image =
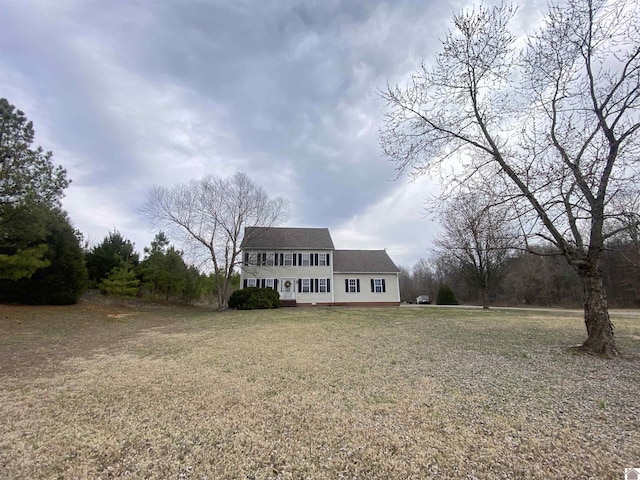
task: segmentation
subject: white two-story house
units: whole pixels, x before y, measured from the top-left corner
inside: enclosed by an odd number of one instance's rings
[[[384,250],[336,250],[328,228],[247,227],[242,244],[241,288],[252,286],[271,288],[277,290],[283,303],[301,305],[372,305],[379,306],[400,304],[400,298],[398,276],[399,270]]]

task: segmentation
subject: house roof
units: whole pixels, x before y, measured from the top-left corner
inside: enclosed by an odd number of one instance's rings
[[[334,250],[334,245],[328,228],[299,228],[277,227],[246,227],[243,241],[241,245],[242,249],[316,249],[323,250],[325,249]]]
[[[399,270],[385,250],[335,250],[333,255],[334,263],[334,272],[340,273],[397,273]]]

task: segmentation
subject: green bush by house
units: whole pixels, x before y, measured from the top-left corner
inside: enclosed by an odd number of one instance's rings
[[[278,292],[273,289],[269,288],[248,287],[234,292],[230,297],[228,304],[229,308],[235,308],[240,310],[261,309],[268,309],[280,307],[280,301]]]

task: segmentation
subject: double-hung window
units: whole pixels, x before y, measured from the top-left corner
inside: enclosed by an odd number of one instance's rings
[[[265,288],[269,288],[273,289],[275,288],[274,283],[274,279],[272,278],[268,278],[266,279],[265,280]]]
[[[375,278],[371,280],[371,291],[374,293],[384,293],[385,291],[385,283],[384,279],[379,278]]]
[[[318,292],[321,293],[327,293],[327,279],[321,278],[319,279],[318,280]]]
[[[274,266],[275,264],[275,254],[273,253],[267,253],[266,256],[266,266]]]
[[[320,266],[326,266],[327,264],[327,254],[324,254],[322,253],[317,255],[318,260],[317,265]]]
[[[303,253],[301,256],[302,262],[301,261],[301,266],[309,266],[311,265],[310,256],[312,254],[307,253]]]
[[[255,278],[250,278],[246,280],[247,283],[247,287],[256,287],[257,285],[257,279]]]
[[[301,278],[301,293],[310,293],[311,291],[311,279],[307,278],[303,278],[302,280]]]
[[[284,259],[283,264],[286,266],[292,266],[293,264],[293,254],[291,253],[285,253],[284,256],[283,261]]]
[[[248,265],[250,265],[254,266],[258,264],[258,254],[256,253],[249,253],[248,256]]]
[[[348,293],[356,293],[360,292],[360,283],[359,279],[353,278],[347,278],[349,279],[345,279],[345,285],[347,294]]]

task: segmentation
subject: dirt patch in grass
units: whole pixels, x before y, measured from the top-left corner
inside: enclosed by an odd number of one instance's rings
[[[580,342],[584,335],[581,318],[574,313],[445,309],[282,309],[273,311],[216,313],[201,309],[155,308],[150,306],[85,303],[75,307],[0,307],[0,400],[0,463],[8,478],[295,478],[622,478],[624,470],[640,460],[639,362],[611,361],[564,354],[566,347]],[[640,317],[628,314],[614,319],[619,342],[625,352],[640,352]]]

